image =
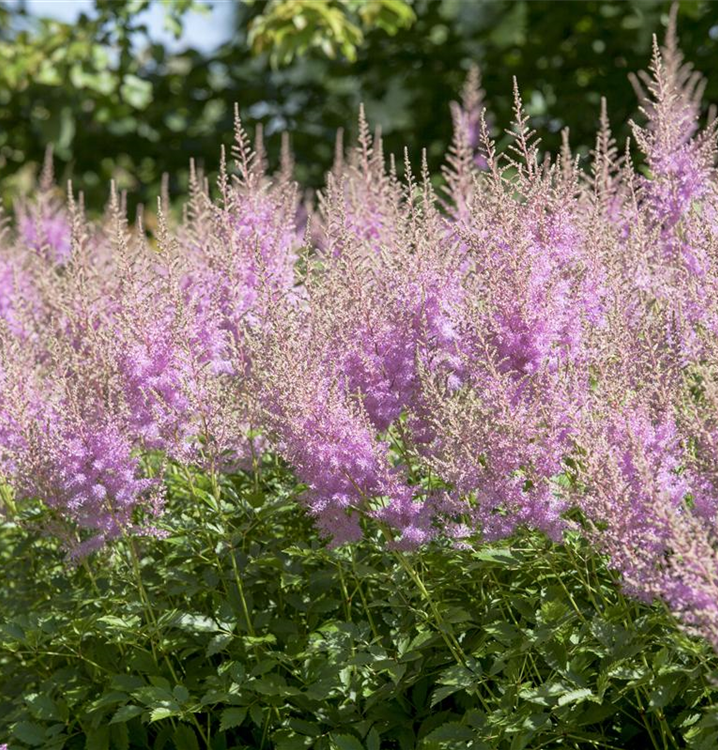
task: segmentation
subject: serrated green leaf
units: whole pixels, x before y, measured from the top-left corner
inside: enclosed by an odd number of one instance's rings
[[[179,711],[169,707],[161,706],[152,709],[150,713],[150,723],[163,720],[172,716],[179,715]]]
[[[244,721],[247,715],[248,709],[244,707],[239,708],[228,708],[223,710],[221,716],[220,731],[225,731],[232,728],[240,726]]]
[[[190,699],[190,694],[186,687],[182,685],[176,685],[173,690],[173,694],[176,700],[180,703],[187,703]]]
[[[134,617],[121,618],[116,616],[106,615],[98,619],[98,622],[110,626],[112,629],[120,631],[127,631],[136,630],[140,622],[140,618],[136,616]]]
[[[484,562],[488,562],[507,567],[514,567],[519,564],[519,561],[511,550],[506,548],[500,548],[496,549],[488,548],[482,548],[473,553],[475,558]]]
[[[232,641],[234,637],[232,634],[222,633],[214,636],[207,647],[206,652],[206,657],[211,657],[224,650]]]
[[[149,706],[163,705],[169,703],[174,703],[174,697],[170,690],[165,687],[161,687],[154,685],[149,686],[145,686],[133,692],[133,697]]]
[[[130,745],[129,740],[129,731],[126,723],[119,723],[111,726],[110,729],[110,737],[113,750],[129,750]]]
[[[581,726],[591,724],[597,724],[616,713],[619,709],[615,704],[607,703],[591,705],[585,708],[579,715],[572,718],[572,720],[577,726]]]
[[[309,736],[317,737],[321,735],[322,731],[319,724],[294,717],[289,720],[289,725],[291,729],[301,734]]]
[[[47,721],[56,720],[60,720],[60,715],[56,704],[49,696],[45,695],[34,694],[27,696],[26,701],[34,718]]]
[[[258,704],[254,703],[249,710],[249,714],[252,721],[257,727],[262,727],[264,720],[264,715],[262,709]]]
[[[441,672],[436,681],[443,685],[452,685],[465,688],[472,687],[476,685],[479,676],[463,666],[458,665],[454,665]]]
[[[95,710],[99,708],[116,705],[119,703],[125,703],[129,697],[127,693],[120,691],[111,691],[102,695],[90,705],[90,710]]]
[[[20,721],[13,729],[12,733],[15,738],[27,744],[34,746],[39,746],[44,744],[46,739],[45,731],[43,727],[35,723],[24,721]]]
[[[653,708],[661,709],[669,705],[675,697],[686,685],[680,675],[664,675],[659,678],[649,696],[649,705]]]
[[[558,702],[558,706],[563,706],[568,704],[581,702],[587,700],[595,700],[595,697],[591,690],[586,688],[582,688],[580,689],[572,690],[559,697]]]
[[[470,728],[456,722],[448,722],[436,728],[423,738],[422,742],[430,743],[435,742],[467,741],[474,738],[475,732]]]
[[[126,722],[143,713],[144,709],[141,707],[133,705],[127,705],[119,708],[112,717],[110,724]]]
[[[215,619],[197,613],[177,612],[168,621],[168,625],[178,628],[191,633],[215,633],[222,630],[222,628]]]
[[[102,726],[92,730],[87,733],[87,737],[85,745],[85,750],[109,750],[110,735],[109,726]]]
[[[199,743],[195,731],[190,727],[186,725],[179,725],[175,730],[172,736],[174,741],[176,750],[199,750]]]
[[[0,624],[0,632],[6,635],[10,641],[16,640],[17,641],[24,642],[26,637],[25,632],[21,626],[13,622],[6,623]]]
[[[438,703],[458,691],[464,689],[461,685],[444,685],[435,689],[432,695],[430,705],[433,708]]]

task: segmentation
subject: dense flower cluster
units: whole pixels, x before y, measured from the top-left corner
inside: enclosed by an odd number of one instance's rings
[[[401,171],[360,115],[358,146],[346,152],[339,138],[336,161],[315,207],[303,203],[285,142],[280,172],[269,176],[260,131],[253,149],[237,117],[232,168],[222,156],[215,200],[205,177],[192,168],[189,200],[178,222],[160,205],[155,239],[148,239],[140,216],[133,227],[115,190],[103,223],[91,223],[70,191],[67,208],[57,198],[48,165],[37,199],[17,208],[14,230],[0,222],[0,471],[18,499],[41,498],[77,554],[122,534],[142,531],[162,507],[160,476],[149,476],[144,459],[149,451],[214,471],[257,470],[260,452],[269,446],[293,467],[321,531],[338,544],[361,538],[365,518],[379,522],[397,547],[412,548],[440,536],[461,544],[506,536],[525,526],[559,540],[567,528],[582,529],[623,575],[628,590],[642,598],[661,597],[691,626],[718,644],[718,418],[718,193],[715,121],[700,129],[701,78],[683,62],[672,26],[662,49],[656,43],[649,72],[637,79],[644,122],[633,126],[635,143],[617,148],[603,101],[596,147],[585,169],[571,154],[568,136],[557,158],[541,153],[516,87],[510,146],[500,155],[491,136],[477,70],[471,72],[460,103],[453,106],[455,136],[443,170],[444,190],[438,195],[423,161],[418,178],[407,154]]]

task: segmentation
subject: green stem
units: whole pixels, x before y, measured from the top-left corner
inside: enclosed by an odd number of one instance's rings
[[[657,750],[664,750],[667,746],[664,737],[663,749],[659,744],[650,724],[647,714],[642,703],[640,693],[638,689],[634,687],[634,691],[641,719],[650,737],[653,747]]]
[[[461,646],[451,630],[447,625],[423,581],[415,569],[407,560],[403,553],[398,550],[392,550],[393,555],[411,579],[428,606],[434,618],[434,625],[441,635],[450,651],[459,665],[468,668],[468,660]],[[381,529],[391,544],[394,540],[393,535],[388,526],[380,524]]]
[[[130,554],[131,565],[135,581],[145,613],[146,620],[153,625],[152,637],[150,639],[150,644],[155,662],[157,664],[157,655],[154,638],[157,628],[157,622],[145,588],[142,579],[139,561],[134,541],[129,535],[125,534],[125,538]]]
[[[226,596],[229,597],[229,590],[225,579],[223,566],[220,558],[213,543],[212,537],[206,525],[202,523],[201,527],[203,536],[208,548],[211,552],[217,571],[220,582]],[[200,501],[196,493],[196,488],[194,479],[186,466],[183,466],[183,471],[189,486],[192,499],[199,505]],[[220,517],[224,523],[224,519],[221,515],[218,502],[216,510],[220,515]]]
[[[340,559],[334,563],[338,571],[343,600],[345,616],[347,622],[352,622],[351,611],[351,598],[348,591],[345,580]]]
[[[680,748],[672,732],[663,712],[660,709],[656,712],[665,748],[668,746],[668,739],[675,748]],[[642,658],[644,665],[647,669],[650,669],[645,653],[642,653]]]
[[[142,580],[138,554],[133,540],[131,536],[125,534],[125,540],[127,541],[132,563],[132,567],[142,602],[148,619],[151,623],[153,628],[150,640],[150,643],[155,663],[157,664],[157,652],[155,646],[155,639],[159,631],[157,619]],[[161,649],[163,659],[176,685],[180,684],[177,674],[171,661],[166,653]],[[207,748],[210,749],[210,743],[203,729],[196,716],[191,714],[192,722],[195,726]]]
[[[105,597],[103,597],[99,589],[96,578],[86,559],[87,558],[82,558],[82,564],[84,569],[87,574],[97,601],[101,603],[102,608],[105,615],[110,614],[107,605],[107,601]],[[125,649],[121,640],[117,640],[117,644],[118,650],[123,661],[125,656]]]
[[[573,596],[565,584],[562,577],[555,567],[550,557],[551,556],[546,556],[549,566],[556,579],[566,594],[568,599],[577,615],[582,622],[586,622],[586,619],[577,604]]]
[[[520,630],[520,626],[519,622],[510,606],[506,605],[504,597],[502,595],[501,604],[501,608],[505,616],[507,615],[513,622],[516,627]],[[533,654],[529,651],[527,657],[531,664],[534,673],[539,684],[544,682],[540,673]],[[494,571],[490,571],[490,575],[498,588],[501,589],[502,585],[498,579]]]
[[[230,555],[235,581],[240,599],[248,633],[253,638],[255,634],[251,620],[245,596],[244,588],[241,579],[236,561],[235,551],[233,545],[230,548]]]
[[[575,572],[581,581],[593,606],[597,613],[601,613],[601,609],[598,603],[594,597],[594,592],[593,587],[589,581],[587,576],[582,575],[581,565],[571,549],[571,545],[570,542],[564,545],[564,547],[573,564]],[[606,605],[605,598],[604,600],[604,606]]]
[[[352,568],[356,581],[356,589],[358,592],[374,638],[378,641],[380,640],[380,636],[375,624],[374,620],[371,614],[369,606],[361,585],[361,581],[356,568],[356,560],[355,549],[352,545],[351,553],[352,557]]]

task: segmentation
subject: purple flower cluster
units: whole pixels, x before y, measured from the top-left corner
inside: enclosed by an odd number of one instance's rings
[[[33,202],[18,205],[16,209],[16,221],[18,232],[26,248],[39,256],[48,264],[61,266],[67,263],[71,254],[71,224],[62,200],[55,194],[53,183],[52,151],[48,150],[39,188],[36,198]]]
[[[27,247],[37,253],[48,262],[53,264],[62,265],[68,261],[71,253],[70,242],[70,227],[67,219],[61,211],[53,211],[44,207],[38,208],[30,207],[18,214],[18,228]]]
[[[72,195],[65,209],[56,199],[48,168],[36,200],[17,208],[14,233],[0,232],[0,470],[20,500],[38,498],[79,554],[122,534],[139,532],[162,507],[161,478],[146,473],[148,451],[214,472],[256,469],[258,450],[273,450],[289,463],[305,486],[304,501],[322,533],[338,544],[361,539],[364,523],[380,522],[397,546],[410,549],[440,536],[459,544],[505,537],[526,526],[558,540],[571,525],[566,510],[579,509],[583,533],[610,559],[636,597],[661,597],[692,627],[718,644],[718,189],[715,170],[716,124],[700,128],[700,78],[683,62],[671,27],[664,47],[655,46],[650,71],[638,78],[644,122],[632,126],[648,172],[639,176],[629,147],[620,155],[603,102],[595,151],[585,169],[571,154],[567,136],[557,158],[541,152],[515,86],[515,114],[507,150],[498,154],[475,70],[452,113],[456,133],[443,170],[444,190],[437,196],[424,161],[418,179],[406,154],[402,172],[360,115],[358,144],[346,152],[342,142],[316,207],[303,203],[286,150],[278,174],[267,174],[261,136],[252,148],[238,118],[230,165],[222,156],[217,191],[192,167],[189,199],[176,225],[158,210],[156,247],[149,243],[141,218],[131,227],[114,189],[103,223],[91,224]]]
[[[252,414],[240,375],[246,370],[245,333],[262,325],[259,302],[292,295],[297,229],[287,218],[296,214],[297,192],[290,182],[272,185],[259,164],[253,164],[243,183],[222,185],[222,208],[215,206],[197,185],[183,225],[170,230],[160,211],[157,249],[150,247],[140,218],[134,227],[125,220],[124,199],[113,190],[103,225],[90,224],[72,195],[67,209],[53,209],[52,217],[62,216],[68,233],[61,245],[36,242],[23,219],[31,212],[48,217],[52,187],[44,183],[38,202],[18,213],[15,236],[4,235],[0,263],[0,334],[4,353],[0,375],[0,472],[11,483],[18,499],[40,498],[49,510],[48,525],[65,539],[72,554],[83,554],[124,533],[151,531],[151,518],[162,510],[161,477],[150,477],[144,456],[159,451],[171,460],[199,464],[213,471],[249,466],[262,441],[252,436]]]

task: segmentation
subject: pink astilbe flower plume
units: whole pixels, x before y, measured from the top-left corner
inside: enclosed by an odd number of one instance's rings
[[[488,132],[488,123],[489,119],[484,101],[485,93],[481,86],[481,73],[478,65],[471,65],[461,93],[461,102],[451,102],[451,111],[453,130],[453,136],[442,172],[446,183],[446,191],[450,198],[449,213],[459,219],[465,216],[467,206],[473,195],[475,174],[477,170],[484,170],[488,168],[489,160],[482,143]]]
[[[378,131],[373,139],[362,106],[360,110],[358,143],[346,159],[344,154],[342,141],[338,140],[335,164],[328,178],[327,190],[320,194],[319,201],[321,230],[317,239],[319,245],[331,254],[340,254],[344,246],[342,242],[352,240],[368,254],[385,249],[391,251],[397,247],[398,239],[396,222],[403,220],[398,208],[400,194],[395,175],[387,172],[381,137]]]
[[[359,400],[347,393],[327,357],[327,342],[321,331],[310,327],[315,321],[303,311],[284,310],[269,320],[266,328],[255,343],[253,363],[258,379],[259,400],[267,425],[281,455],[294,466],[300,480],[308,486],[307,503],[321,530],[337,543],[358,540],[362,534],[358,514],[370,511],[369,500],[390,485],[390,469],[386,457],[386,450],[377,439]]]
[[[646,158],[647,164],[651,171],[651,179],[643,183],[649,211],[668,233],[690,207],[692,200],[700,198],[708,187],[713,166],[715,129],[714,123],[705,131],[699,132],[698,124],[701,98],[705,85],[702,76],[685,63],[677,45],[676,28],[677,3],[672,10],[665,44],[661,51],[654,36],[650,75],[644,73],[633,79],[643,103],[641,109],[648,122],[645,128],[632,124],[634,135]]]
[[[18,205],[16,215],[19,236],[25,246],[51,264],[63,265],[69,260],[71,252],[71,224],[63,203],[55,193],[52,157],[52,150],[48,149],[38,191],[33,201]]]
[[[66,343],[57,342],[51,352],[52,362],[46,361],[41,370],[25,357],[15,361],[12,382],[5,372],[0,419],[3,442],[3,471],[10,480],[18,499],[39,498],[55,513],[55,525],[70,523],[83,534],[70,545],[73,554],[84,553],[136,527],[137,512],[142,506],[153,515],[161,509],[161,496],[156,482],[143,476],[131,434],[127,432],[110,383],[102,383],[109,371],[98,361],[90,362]],[[49,366],[54,374],[52,379],[42,376]],[[20,364],[23,372],[23,379],[16,378]]]
[[[196,172],[192,172],[191,199],[187,209],[185,225],[180,229],[180,241],[189,251],[183,283],[189,303],[210,317],[220,315],[222,327],[241,348],[243,328],[259,324],[255,309],[260,289],[271,288],[276,299],[294,292],[294,268],[301,239],[296,222],[299,203],[298,190],[285,172],[274,180],[265,173],[264,157],[253,152],[236,110],[235,115],[235,139],[233,151],[236,174],[229,176],[223,155],[219,181],[221,206],[213,206],[207,190],[200,184]],[[219,348],[214,353],[215,367],[226,370],[230,365],[226,353]]]

